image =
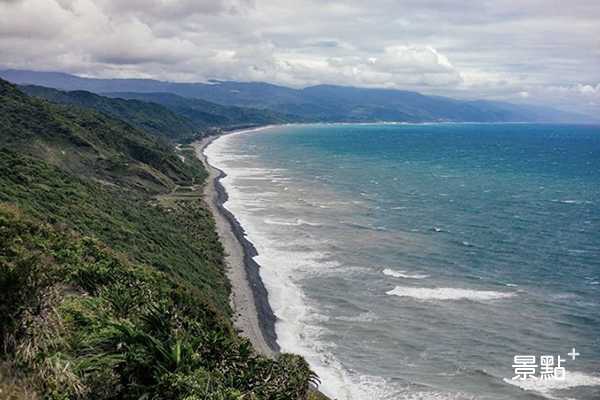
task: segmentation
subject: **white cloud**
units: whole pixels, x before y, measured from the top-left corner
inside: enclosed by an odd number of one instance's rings
[[[520,91],[522,92],[518,92],[520,93],[518,94],[520,98],[525,99],[529,98],[530,97],[530,93],[527,91]]]
[[[4,67],[63,71],[101,77],[150,77],[169,80],[202,81],[209,79],[262,80],[296,87],[321,83],[405,89],[450,96],[540,102],[573,110],[582,109],[589,113],[598,112],[588,98],[598,96],[600,77],[600,50],[597,39],[600,35],[600,3],[586,0],[529,0],[476,0],[467,3],[456,0],[374,0],[370,4],[357,0],[337,1],[307,0],[89,0],[0,0],[0,61]]]
[[[587,94],[595,94],[600,93],[600,83],[595,86],[578,84],[577,87],[580,93]]]
[[[586,95],[600,95],[600,83],[594,86],[589,84],[583,84],[579,83],[574,85],[548,86],[548,90],[555,92],[562,93],[570,93]]]

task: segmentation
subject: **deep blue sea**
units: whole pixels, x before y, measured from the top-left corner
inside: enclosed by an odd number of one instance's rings
[[[371,125],[319,125],[278,127],[223,136],[205,150],[210,162],[228,175],[222,181],[230,196],[225,206],[236,216],[259,253],[257,260],[277,320],[276,330],[282,350],[304,355],[322,380],[321,390],[335,399],[381,399],[600,399],[600,126],[524,124],[375,124]],[[565,379],[541,379],[541,356],[553,356],[565,369]],[[515,379],[514,356],[535,356],[535,378]],[[574,347],[579,356],[569,356]]]

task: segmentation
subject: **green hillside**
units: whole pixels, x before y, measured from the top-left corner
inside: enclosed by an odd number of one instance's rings
[[[0,288],[0,330],[4,352],[0,364],[0,398],[13,399],[243,399],[301,399],[307,397],[309,380],[313,377],[304,359],[285,353],[275,361],[255,355],[249,343],[236,337],[228,324],[190,290],[152,269],[130,263],[94,238],[72,234],[32,219],[12,208],[0,205]]]
[[[299,399],[314,398],[308,383],[315,379],[303,358],[286,354],[273,361],[257,355],[248,342],[238,337],[231,326],[229,302],[230,286],[225,273],[224,255],[210,214],[201,195],[206,173],[189,148],[176,151],[172,145],[118,120],[93,112],[32,98],[0,80],[0,291],[0,369],[0,399]],[[106,159],[121,157],[128,165],[122,168],[106,168]],[[145,174],[132,179],[131,167],[162,179],[164,184],[159,186]]]
[[[262,110],[245,107],[226,106],[199,99],[190,99],[167,93],[116,93],[105,96],[81,90],[73,91],[65,91],[33,85],[24,85],[19,87],[24,93],[59,104],[70,105],[97,111],[108,116],[122,120],[146,132],[181,142],[187,142],[205,135],[218,128],[231,129],[290,122],[302,120],[298,117],[288,116],[267,110]]]
[[[163,208],[152,198],[131,195],[119,190],[104,188],[94,182],[76,177],[44,162],[2,148],[0,152],[0,201],[15,205],[28,214],[59,226],[67,227],[80,233],[98,238],[114,249],[126,254],[135,261],[147,264],[197,288],[223,311],[228,309],[229,284],[225,276],[222,258],[222,249],[215,232],[209,212],[201,201],[176,200],[170,208]]]
[[[172,139],[180,139],[198,136],[209,126],[202,121],[192,121],[176,114],[167,108],[159,104],[145,101],[133,100],[127,100],[116,98],[109,98],[85,91],[73,91],[69,92],[38,86],[27,85],[19,87],[22,91],[30,95],[52,101],[56,103],[76,106],[95,110],[112,117],[121,119],[136,127],[153,134],[166,136]]]
[[[176,185],[192,182],[197,178],[196,173],[182,162],[167,139],[151,135],[122,121],[97,112],[79,108],[60,105],[28,96],[9,83],[0,80],[0,147],[8,147],[24,154],[32,155],[72,173],[94,179],[107,185],[117,185],[128,190],[136,189],[154,193],[163,193],[172,190]]]
[[[179,115],[197,123],[226,128],[230,129],[262,125],[287,123],[292,122],[304,122],[303,118],[297,116],[292,113],[284,114],[265,109],[259,109],[247,107],[231,106],[223,105],[200,99],[183,97],[170,93],[129,93],[111,93],[106,95],[112,97],[126,99],[135,99],[158,103],[168,108]]]

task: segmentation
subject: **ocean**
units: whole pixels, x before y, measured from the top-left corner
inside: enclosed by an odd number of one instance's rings
[[[226,173],[221,182],[230,196],[224,206],[236,217],[259,254],[255,257],[275,316],[277,341],[283,351],[304,355],[321,380],[322,392],[338,400],[403,399],[600,399],[600,126],[528,124],[342,124],[285,126],[227,135],[216,140],[204,151],[210,163]],[[515,356],[535,356],[533,374],[521,374]],[[542,375],[542,367],[560,376]],[[560,357],[564,380],[556,369]]]

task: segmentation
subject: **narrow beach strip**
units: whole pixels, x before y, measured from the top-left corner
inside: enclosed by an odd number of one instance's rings
[[[255,248],[245,237],[243,228],[231,213],[222,205],[227,201],[228,195],[219,180],[225,176],[224,172],[210,165],[204,152],[206,146],[223,135],[216,135],[205,138],[194,144],[196,155],[202,162],[209,174],[204,189],[205,200],[214,217],[218,234],[225,251],[225,258],[227,269],[227,275],[231,283],[231,293],[230,302],[234,315],[233,324],[240,332],[241,336],[248,338],[257,352],[268,357],[275,358],[280,351],[279,347],[276,341],[275,324],[276,318],[268,302],[266,289],[259,274],[259,265],[252,259],[257,253]],[[230,134],[244,132],[248,130],[225,133]]]

